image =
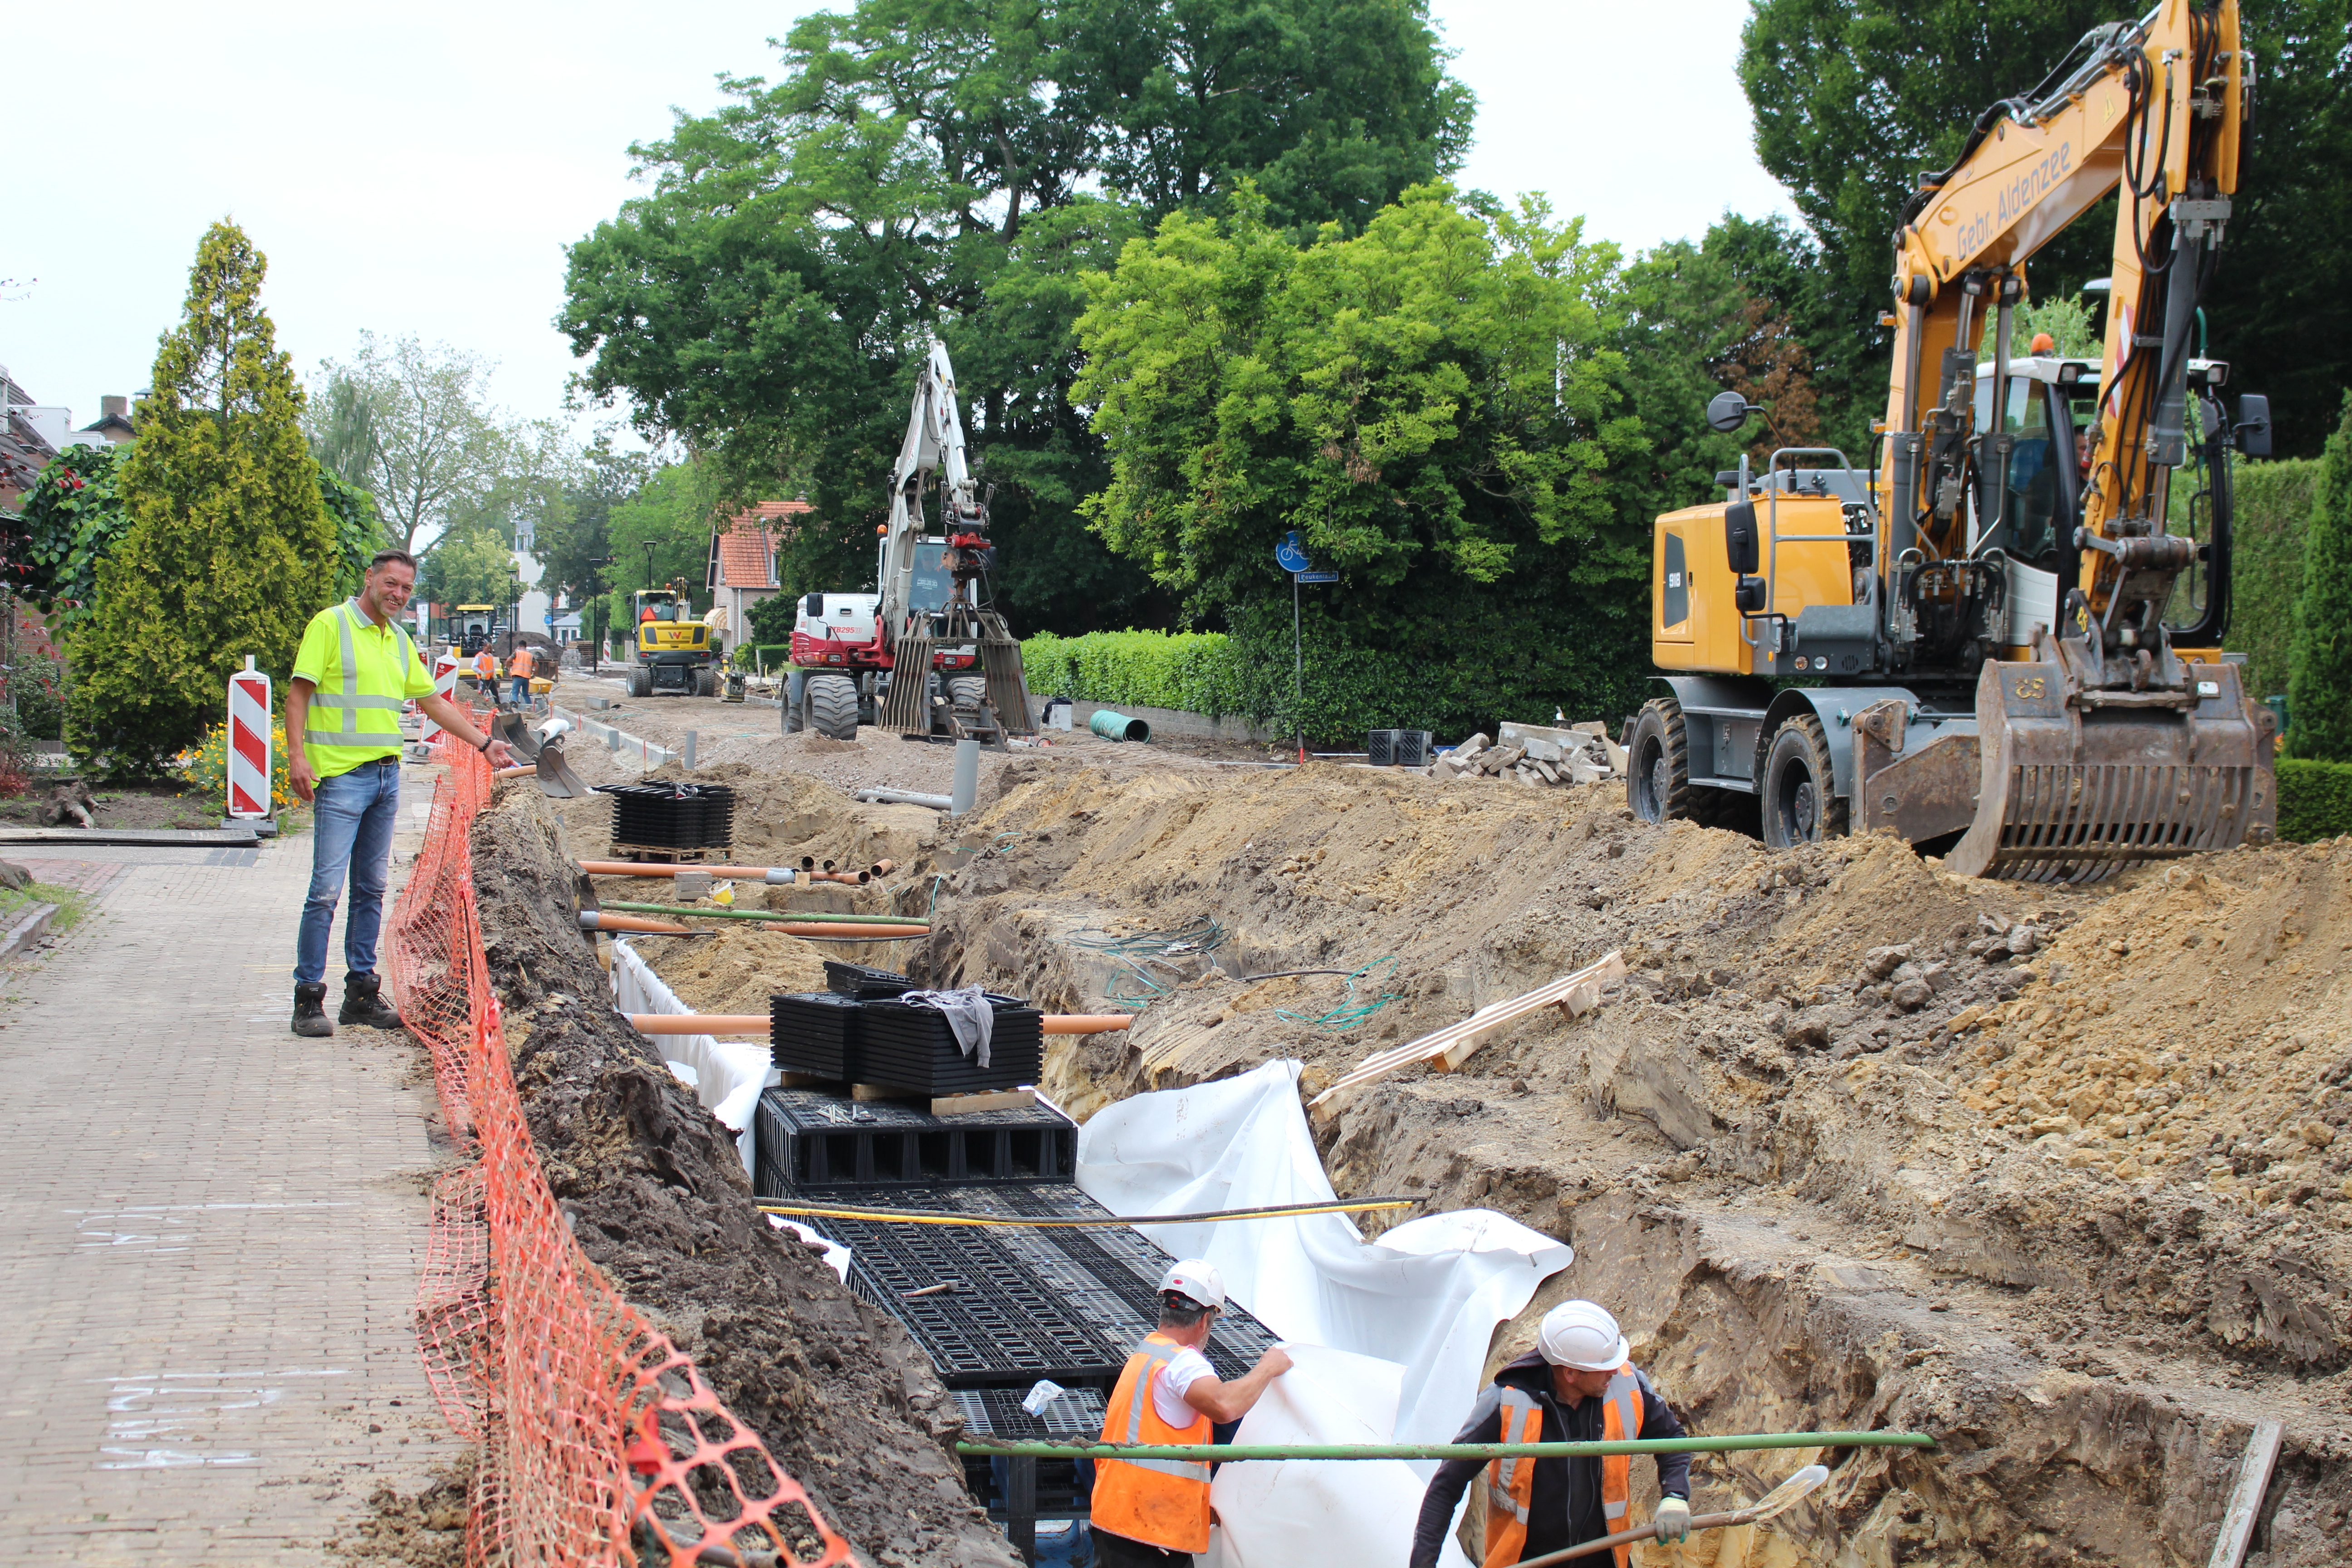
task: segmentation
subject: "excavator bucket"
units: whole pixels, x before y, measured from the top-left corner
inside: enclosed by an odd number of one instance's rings
[[[1038,731],[1026,689],[1020,647],[999,623],[979,645],[985,677],[987,700],[1006,736],[1034,737]]]
[[[1977,713],[1981,772],[1976,816],[1944,866],[1957,874],[2041,882],[2087,882],[2103,879],[2131,864],[2269,842],[2275,835],[2274,717],[2247,700],[2234,664],[2181,664],[2185,676],[2176,689],[2115,689],[2093,685],[2070,668],[2065,647],[2043,642],[2033,662],[1986,662],[1978,681]]]
[[[915,673],[929,670],[937,644],[927,637],[908,635],[901,637],[892,649],[895,670],[879,715],[880,727],[906,735],[923,736],[932,732],[929,682]]]

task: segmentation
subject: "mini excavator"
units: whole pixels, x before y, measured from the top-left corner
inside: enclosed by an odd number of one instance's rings
[[[1780,447],[1763,475],[1727,470],[1724,501],[1666,514],[1654,522],[1652,658],[1664,675],[1628,732],[1630,805],[1644,819],[1740,823],[1752,811],[1772,848],[1880,828],[1942,852],[1948,870],[2029,881],[2095,881],[2131,863],[2269,841],[2275,835],[2275,717],[2243,690],[2239,659],[2220,650],[2230,601],[2231,453],[2269,455],[2268,400],[2249,394],[2224,406],[2228,366],[2190,352],[2231,210],[2255,79],[2234,1],[2168,0],[2143,18],[2094,28],[2037,89],[1985,110],[1952,166],[1922,180],[1895,235],[1894,365],[1880,458],[1864,469],[1833,448]],[[2109,302],[2098,361],[2015,350],[2013,321],[2033,253],[2107,195],[2120,189]],[[1759,409],[1728,391],[1708,406],[1713,428],[1735,432]]]
[[[988,497],[970,474],[951,363],[944,346],[934,342],[919,377],[907,433],[893,471],[889,520],[878,527],[877,587],[871,595],[810,593],[800,608],[793,640],[793,662],[806,673],[801,711],[784,713],[785,732],[804,729],[852,740],[862,719],[915,739],[971,739],[999,748],[1008,736],[1034,736],[1019,648],[1001,614],[983,601],[983,586],[997,553],[988,536]],[[940,531],[927,534],[923,491],[937,482]]]

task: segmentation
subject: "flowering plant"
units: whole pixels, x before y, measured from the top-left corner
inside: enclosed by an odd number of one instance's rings
[[[227,724],[225,721],[209,728],[197,746],[174,755],[170,763],[172,770],[215,799],[227,801]],[[272,716],[270,809],[273,816],[286,810],[293,802],[289,775],[289,752],[282,716]]]

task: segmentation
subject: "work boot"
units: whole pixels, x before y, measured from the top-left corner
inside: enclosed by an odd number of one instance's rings
[[[292,1033],[306,1037],[328,1037],[334,1034],[334,1026],[324,1016],[323,1005],[328,987],[322,983],[297,984],[291,1024]]]
[[[355,1024],[380,1029],[397,1030],[404,1026],[399,1011],[380,995],[380,976],[350,972],[346,973],[344,999],[337,1021],[347,1025]]]

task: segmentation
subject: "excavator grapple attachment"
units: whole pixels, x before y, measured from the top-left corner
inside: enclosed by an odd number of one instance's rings
[[[2118,689],[2091,684],[2074,666],[2065,645],[2044,643],[2032,662],[1987,661],[1979,674],[1977,705],[1981,773],[1975,820],[1944,863],[1956,874],[2043,882],[2098,880],[2130,864],[2269,842],[2275,835],[2274,719],[2267,709],[2248,702],[2234,664],[2179,664],[2179,682]]]

